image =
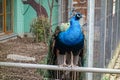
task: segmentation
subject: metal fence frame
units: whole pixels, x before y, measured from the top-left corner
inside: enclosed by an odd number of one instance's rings
[[[78,66],[74,67],[61,67],[56,65],[52,65],[38,64],[22,63],[18,63],[8,62],[0,62],[0,66],[13,67],[29,68],[41,69],[54,70],[70,71],[81,72],[89,72],[93,73],[91,72],[96,73],[107,73],[120,74],[120,70],[118,69],[111,69],[101,68],[97,68],[83,67],[76,67]]]
[[[93,67],[93,62],[94,64],[93,59],[94,50],[93,52],[94,46],[94,14],[95,4],[95,0],[88,0],[88,12],[87,16],[88,20],[87,18],[88,22],[88,26],[87,39],[87,56],[88,54],[87,59],[87,63],[88,61],[87,66],[89,67]],[[86,75],[86,79],[89,80],[93,80],[93,74],[91,73],[87,73]],[[92,15],[91,16],[91,14],[92,14]]]

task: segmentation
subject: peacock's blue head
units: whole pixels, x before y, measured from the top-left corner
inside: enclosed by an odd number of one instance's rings
[[[82,14],[78,12],[78,13],[75,14],[75,19],[78,20],[81,18],[82,18]]]

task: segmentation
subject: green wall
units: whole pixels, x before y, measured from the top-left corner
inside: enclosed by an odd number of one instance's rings
[[[24,5],[24,13],[23,11],[24,19],[24,32],[26,33],[30,32],[30,26],[33,19],[37,17],[35,10],[29,5]]]
[[[30,5],[24,4],[23,4],[21,0],[14,0],[14,32],[20,34],[20,35],[26,33],[30,32],[30,26],[33,19],[37,17],[37,15],[35,11]],[[57,2],[55,2],[53,10],[52,23],[53,24],[54,24],[52,28],[54,31],[54,29],[58,22],[58,7]],[[50,12],[48,4],[48,0],[36,0],[39,4],[43,5],[43,6],[46,10],[48,14],[48,16],[50,16]]]
[[[14,32],[20,35],[24,34],[24,17],[22,13],[23,13],[24,7],[23,9],[23,5],[21,1],[22,0],[14,0],[14,23],[13,21],[14,25],[13,29],[14,27]]]

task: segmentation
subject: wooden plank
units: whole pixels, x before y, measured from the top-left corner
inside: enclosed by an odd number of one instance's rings
[[[6,32],[6,0],[4,0],[4,32]]]

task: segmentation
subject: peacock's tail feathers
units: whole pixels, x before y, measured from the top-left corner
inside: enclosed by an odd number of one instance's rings
[[[49,48],[48,53],[46,59],[46,64],[51,65],[55,65],[56,63],[56,55],[55,55],[53,50],[54,48],[54,43],[55,41],[54,36],[51,36],[49,40],[48,47]],[[46,70],[43,75],[45,78],[55,78],[56,74],[55,76],[56,72],[57,71],[50,70]]]
[[[53,36],[52,36],[49,41],[49,47],[48,45],[49,49],[47,57],[47,64],[48,64],[54,65],[55,64],[54,59],[55,61],[56,55],[54,53],[53,48],[54,50],[54,46],[55,40]]]

